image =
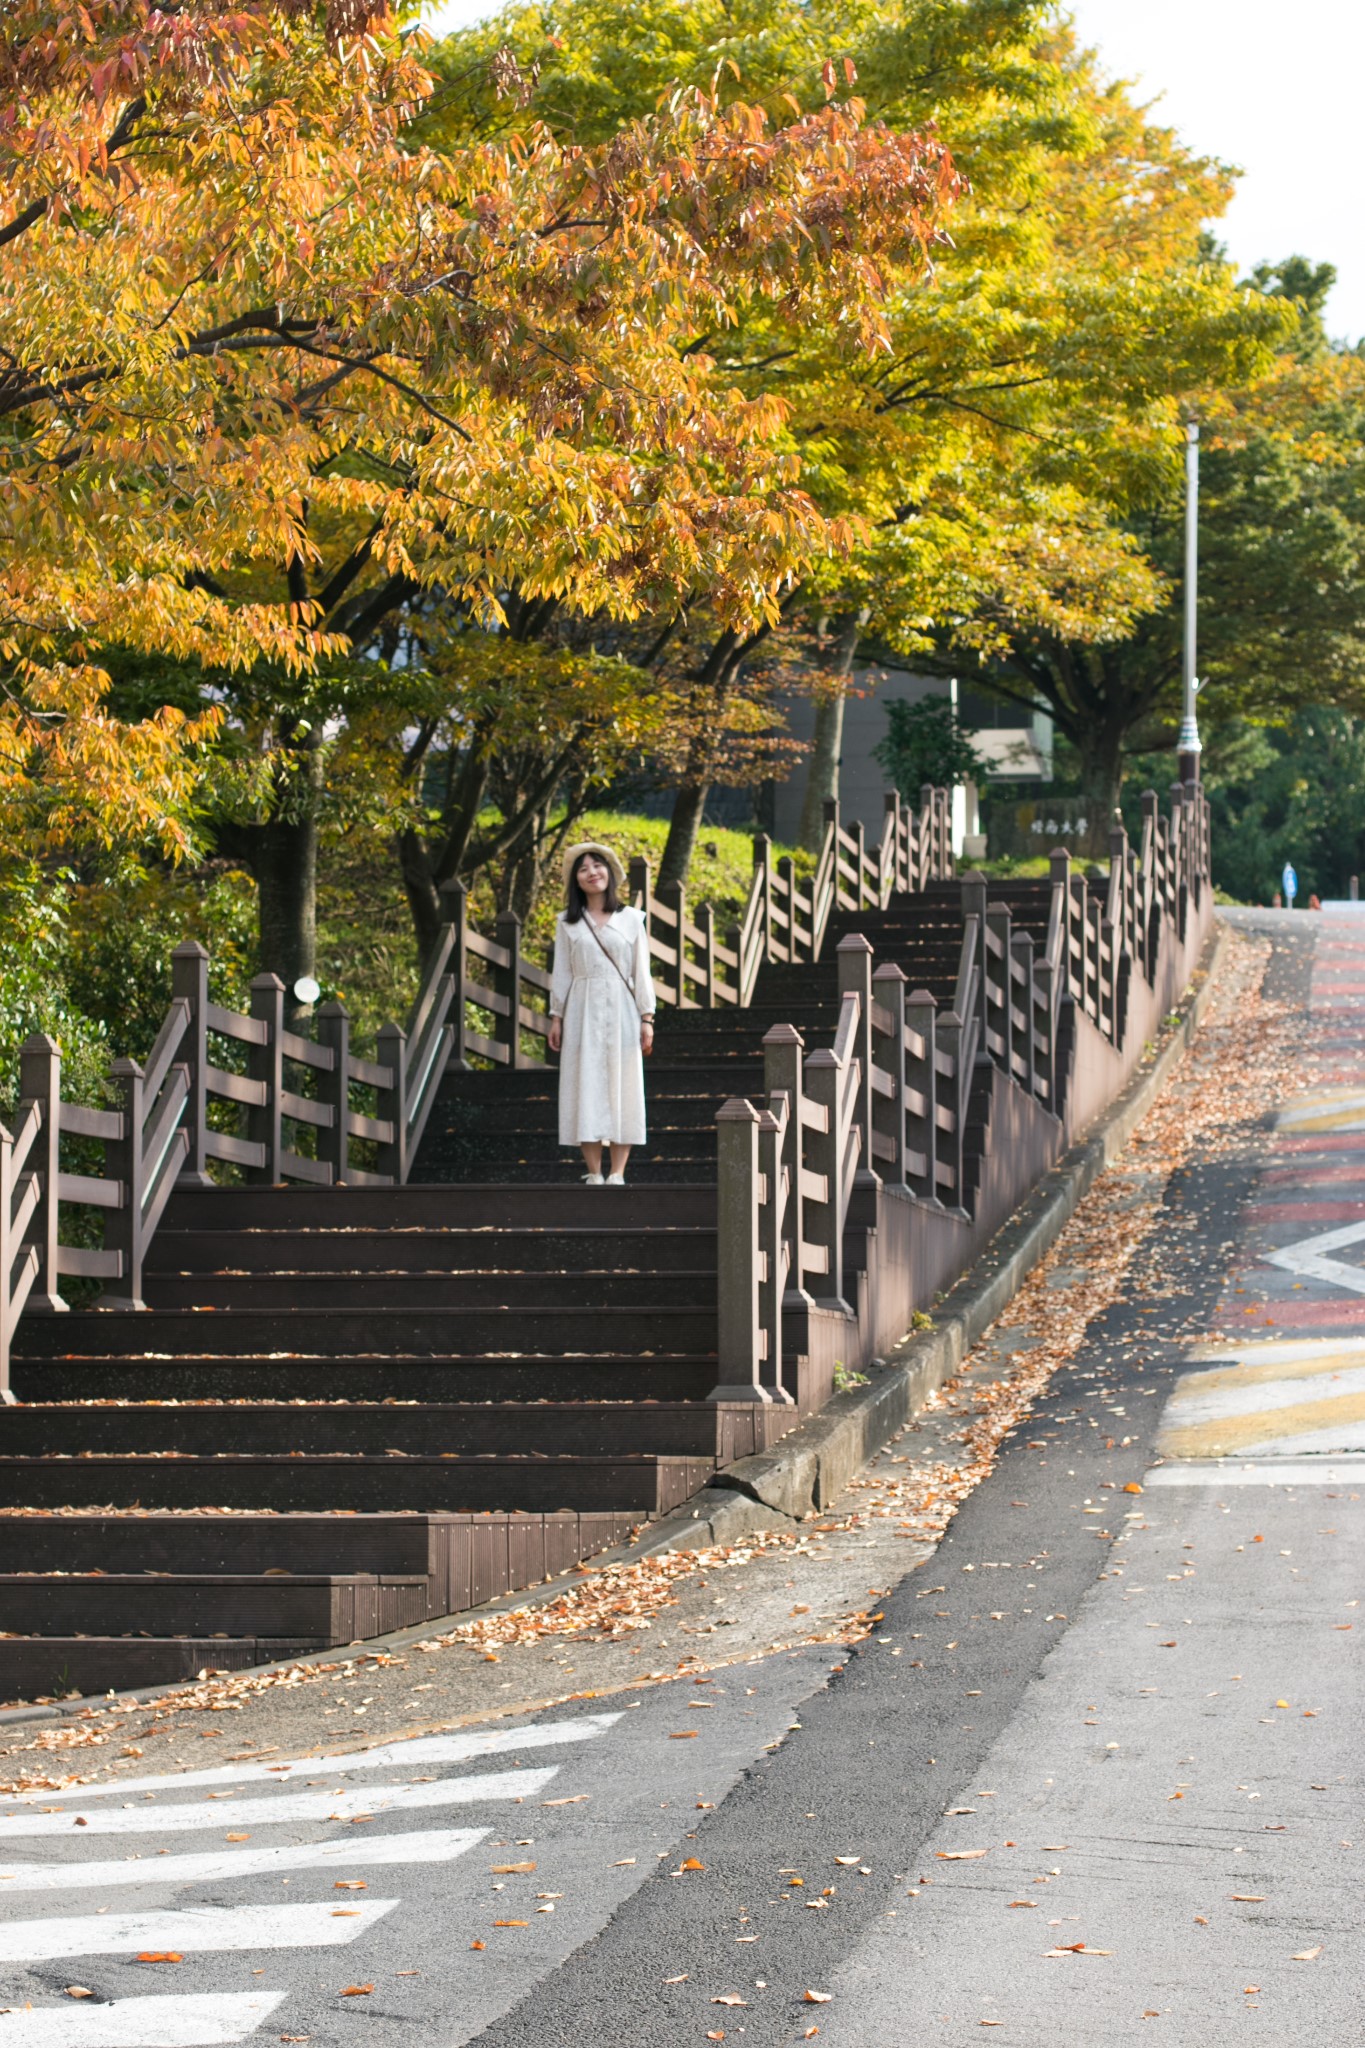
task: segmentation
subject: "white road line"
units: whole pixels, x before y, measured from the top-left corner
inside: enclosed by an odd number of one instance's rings
[[[1365,1221],[1308,1236],[1294,1244],[1260,1254],[1265,1262],[1304,1277],[1322,1279],[1357,1294],[1365,1294],[1365,1268],[1332,1258],[1327,1254],[1365,1239]]]
[[[1320,1354],[1324,1356],[1357,1356],[1365,1353],[1365,1337],[1334,1336],[1330,1338],[1308,1338],[1250,1343],[1204,1344],[1191,1347],[1188,1356],[1193,1363],[1229,1366],[1236,1364],[1255,1365],[1296,1364]]]
[[[87,2005],[69,2002],[60,2007],[16,2009],[0,2015],[0,2043],[5,2048],[227,2048],[251,2035],[288,1994],[262,1991],[243,1994],[191,1995],[131,1998]]]
[[[402,1739],[340,1756],[316,1754],[277,1764],[250,1761],[197,1771],[127,1777],[57,1795],[61,1800],[86,1802],[93,1798],[163,1790],[191,1790],[203,1786],[265,1781],[285,1784],[301,1778],[339,1775],[387,1767],[461,1762],[487,1755],[511,1753],[596,1739],[622,1718],[618,1711],[541,1724]],[[13,1794],[3,1802],[7,1809],[21,1803],[54,1805],[52,1791],[31,1791]],[[68,1811],[84,1810],[72,1803]]]
[[[195,1854],[155,1856],[82,1863],[29,1864],[0,1861],[0,1909],[8,1898],[25,1893],[160,1884],[172,1886],[221,1881],[312,1868],[338,1868],[347,1873],[378,1865],[452,1861],[466,1853],[489,1833],[489,1828],[458,1830],[429,1830],[368,1838],[361,1832],[343,1841],[261,1848],[232,1848]]]
[[[50,1959],[103,1954],[135,1954],[145,1951],[197,1953],[314,1947],[348,1944],[396,1907],[395,1899],[370,1899],[348,1893],[345,1906],[332,1903],[236,1907],[202,1906],[176,1910],[39,1919],[0,1924],[0,1963],[31,1963]]]
[[[1271,1463],[1213,1460],[1181,1460],[1148,1470],[1143,1477],[1144,1488],[1183,1486],[1278,1486],[1360,1484],[1365,1472],[1365,1454],[1349,1454],[1326,1457],[1287,1457]]]
[[[1271,1413],[1281,1408],[1309,1407],[1316,1401],[1337,1400],[1346,1395],[1365,1394],[1365,1366],[1320,1376],[1264,1381],[1206,1391],[1201,1384],[1203,1375],[1188,1376],[1179,1382],[1169,1398],[1164,1423],[1180,1428],[1252,1414]]]
[[[148,1804],[126,1809],[97,1808],[88,1816],[81,1812],[78,1801],[58,1813],[40,1813],[31,1809],[0,1815],[0,1845],[15,1837],[56,1836],[71,1842],[78,1823],[89,1836],[266,1826],[304,1822],[350,1821],[353,1817],[533,1796],[558,1775],[558,1766],[531,1770],[518,1769],[453,1777],[428,1783],[312,1791],[285,1791],[262,1798],[230,1799],[205,1803]]]

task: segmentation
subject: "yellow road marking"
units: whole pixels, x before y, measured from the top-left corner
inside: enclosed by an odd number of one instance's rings
[[[1237,1388],[1301,1379],[1359,1369],[1362,1363],[1361,1353],[1330,1352],[1323,1355],[1310,1355],[1299,1360],[1281,1360],[1259,1364],[1245,1362],[1182,1377],[1169,1398],[1173,1402]]]
[[[1169,1458],[1204,1458],[1245,1450],[1263,1441],[1313,1433],[1340,1423],[1365,1421],[1365,1395],[1357,1393],[1237,1416],[1161,1431],[1157,1448]]]

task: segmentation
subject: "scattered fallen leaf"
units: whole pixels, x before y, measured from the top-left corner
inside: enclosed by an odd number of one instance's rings
[[[1265,1895],[1245,1894],[1229,1894],[1229,1899],[1235,1902],[1264,1902]]]
[[[1317,1959],[1323,1953],[1323,1946],[1319,1944],[1303,1951],[1295,1952],[1290,1959],[1297,1961],[1309,1961]]]
[[[669,1739],[677,1740],[690,1739],[695,1739],[697,1735],[698,1731],[692,1730],[690,1731],[680,1731],[671,1733]]]
[[[747,2000],[737,1993],[715,1995],[710,2001],[714,2004],[735,2007],[747,2007]]]
[[[1131,1494],[1140,1494],[1144,1491],[1140,1483],[1131,1481],[1126,1483],[1122,1490],[1126,1493]]]
[[[350,1985],[342,1988],[340,1995],[344,1997],[362,1996],[371,1994],[375,1988],[373,1982],[361,1985]]]
[[[688,1973],[682,1973],[679,1975],[665,1979],[661,1982],[670,1985],[687,1981],[688,1977]]]
[[[367,1881],[361,1880],[342,1880],[334,1882],[334,1889],[357,1890],[367,1889]]]
[[[226,1841],[235,1843],[244,1842],[250,1839],[249,1833],[243,1832],[228,1833],[225,1837]]]
[[[696,1857],[690,1857],[683,1860],[679,1868],[685,1871],[703,1871],[705,1867],[704,1863]]]
[[[862,1859],[857,1855],[836,1855],[833,1859],[837,1865],[846,1866],[856,1866]]]
[[[143,1963],[178,1963],[183,1961],[183,1953],[174,1951],[146,1951],[139,1953],[137,1960]]]
[[[76,2000],[91,1998],[94,1994],[89,1988],[78,1985],[73,1985],[65,1988],[65,1995]]]
[[[495,1928],[506,1928],[519,1927],[523,1928],[529,1926],[529,1922],[524,1919],[504,1919],[495,1920],[493,1924]]]
[[[535,1861],[522,1861],[512,1863],[498,1864],[489,1867],[492,1874],[520,1874],[534,1872],[538,1866]]]
[[[1011,1908],[1018,1908],[1033,1909],[1038,1903],[1034,1901],[1017,1899],[1008,1903]]]
[[[803,2002],[820,2004],[830,2002],[833,1995],[822,1991],[808,1989],[803,1992]]]
[[[940,1851],[935,1852],[937,1860],[974,1860],[988,1855],[988,1850],[984,1848],[960,1851]]]
[[[476,1939],[470,1942],[470,1949],[473,1951],[482,1951],[486,1949],[486,1943],[480,1939]]]

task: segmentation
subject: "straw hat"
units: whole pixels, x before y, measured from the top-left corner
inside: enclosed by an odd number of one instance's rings
[[[596,842],[583,842],[571,846],[565,853],[563,859],[563,877],[566,888],[580,860],[587,854],[594,854],[606,865],[619,889],[625,882],[625,870],[618,856],[610,849]]]

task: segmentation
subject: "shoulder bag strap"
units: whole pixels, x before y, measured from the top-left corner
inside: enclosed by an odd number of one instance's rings
[[[605,945],[598,927],[589,913],[585,911],[583,920],[587,925],[599,948],[612,966],[638,1008],[638,1003],[633,985]]]

